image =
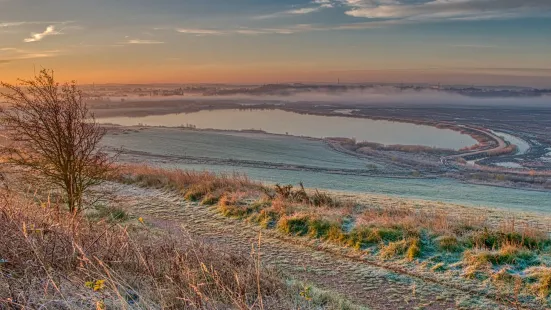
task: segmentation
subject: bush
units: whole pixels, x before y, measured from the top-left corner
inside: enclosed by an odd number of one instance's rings
[[[253,213],[249,218],[250,222],[258,223],[262,228],[266,229],[275,227],[277,223],[279,218],[279,214],[276,212],[268,210],[261,210],[259,213],[255,214]]]
[[[185,199],[188,201],[195,202],[201,200],[208,192],[198,187],[195,186],[185,191],[184,199]]]
[[[308,224],[308,235],[313,238],[326,238],[329,232],[329,231],[333,226],[330,222],[322,220],[316,219],[314,220],[310,220]]]
[[[406,258],[410,261],[412,261],[416,258],[418,258],[421,254],[421,245],[419,239],[415,239],[411,241],[410,240],[410,244],[406,254]]]
[[[404,254],[408,248],[408,242],[405,240],[400,240],[402,241],[391,242],[386,245],[381,246],[380,254],[381,258],[385,259],[389,259],[398,256],[404,255]]]
[[[331,241],[336,241],[341,242],[345,240],[346,236],[346,235],[342,230],[342,228],[338,225],[331,225],[327,233],[327,239]]]
[[[319,192],[317,189],[314,194],[309,198],[310,202],[313,206],[320,207],[324,206],[331,207],[336,207],[340,206],[340,203],[334,199],[328,194],[327,193]]]
[[[207,206],[215,205],[219,200],[220,198],[212,194],[208,194],[202,199],[201,204]]]
[[[476,232],[470,236],[470,240],[475,247],[493,249],[497,249],[503,244],[514,244],[531,249],[540,249],[546,246],[549,242],[544,238],[540,238],[529,236],[524,235],[518,232],[507,232],[491,231],[486,228],[482,231]]]
[[[282,232],[289,235],[295,235],[302,236],[307,234],[309,229],[308,224],[309,220],[307,216],[296,216],[292,217],[284,216],[277,222],[277,228]]]
[[[535,254],[527,249],[514,245],[508,244],[503,246],[500,250],[494,250],[478,249],[465,251],[463,257],[463,262],[465,266],[466,274],[469,278],[480,272],[485,272],[489,274],[492,267],[508,264],[506,265],[526,266],[534,263]]]
[[[259,211],[260,207],[259,205],[249,205],[245,203],[239,201],[235,201],[235,199],[229,198],[227,196],[223,196],[219,201],[219,206],[218,208],[222,214],[227,217],[245,218],[249,216],[254,213]]]
[[[453,236],[445,235],[447,236],[441,236],[435,239],[435,241],[437,244],[439,249],[445,251],[452,252],[456,252],[461,250],[461,246],[457,237]]]

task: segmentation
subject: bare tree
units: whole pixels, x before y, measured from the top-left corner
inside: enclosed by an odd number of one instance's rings
[[[43,70],[33,80],[19,80],[19,84],[0,83],[7,91],[0,92],[0,98],[4,98],[9,106],[0,110],[0,115],[4,128],[11,143],[3,148],[9,162],[23,168],[28,172],[38,174],[64,191],[69,210],[77,214],[83,209],[83,198],[92,186],[101,184],[112,169],[112,159],[99,145],[106,132],[96,121],[83,100],[82,95],[75,82],[60,85],[54,81],[53,71]]]

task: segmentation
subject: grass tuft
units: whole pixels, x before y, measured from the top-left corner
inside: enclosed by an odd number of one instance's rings
[[[449,235],[445,235],[436,238],[435,241],[437,244],[439,249],[443,251],[452,252],[457,252],[461,250],[462,248],[459,241],[457,237]]]
[[[551,267],[547,267],[543,266],[544,267],[533,267],[527,270],[526,272],[528,276],[536,281],[531,288],[540,298],[545,299],[551,295]]]

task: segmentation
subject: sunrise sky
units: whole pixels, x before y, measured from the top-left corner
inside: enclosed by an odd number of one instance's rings
[[[551,0],[0,0],[0,80],[11,82],[17,77],[32,77],[34,67],[55,69],[58,79],[76,79],[80,83],[258,83],[281,82],[335,82],[339,78],[345,82],[407,82],[524,85],[542,87],[551,87]]]

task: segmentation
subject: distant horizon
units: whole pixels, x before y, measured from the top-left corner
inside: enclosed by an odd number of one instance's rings
[[[55,69],[58,81],[77,80],[81,84],[123,83],[128,84],[160,83],[259,84],[296,82],[300,81],[329,83],[338,79],[346,83],[413,83],[481,85],[510,85],[530,87],[551,87],[551,43],[547,29],[551,29],[551,1],[545,0],[316,0],[215,0],[99,1],[54,0],[46,2],[22,0],[0,0],[0,80],[9,82],[28,77],[41,68]]]
[[[460,84],[456,83],[452,84],[420,82],[414,83],[390,82],[327,82],[296,81],[292,82],[255,83],[244,83],[200,82],[194,83],[180,82],[162,82],[126,83],[122,82],[106,83],[95,83],[77,84],[80,86],[169,86],[173,87],[184,86],[232,86],[236,87],[241,86],[245,87],[248,86],[283,85],[307,85],[330,86],[336,86],[340,85],[347,86],[362,85],[385,86],[416,86],[467,87],[479,87],[502,88],[522,88],[545,89],[551,87],[551,83],[548,87],[540,87],[516,85],[498,84],[493,85],[489,84]]]
[[[436,77],[424,79],[417,77],[418,80],[413,79],[408,75],[400,75],[400,77],[377,80],[377,77],[366,78],[363,81],[360,77],[347,79],[345,74],[341,74],[343,77],[332,80],[326,79],[296,80],[290,79],[286,80],[282,79],[261,81],[259,79],[240,81],[191,81],[181,80],[155,81],[138,78],[137,80],[125,81],[111,81],[97,82],[84,79],[84,81],[71,77],[71,73],[59,74],[60,72],[54,68],[44,68],[50,70],[54,70],[56,78],[59,82],[65,82],[74,81],[81,86],[102,85],[216,85],[241,86],[256,86],[274,84],[300,84],[323,85],[365,85],[369,84],[374,85],[420,85],[463,86],[490,87],[515,87],[544,89],[551,88],[551,76],[521,76],[499,75],[469,75],[459,74],[455,77],[441,77],[440,79]],[[27,79],[32,78],[39,69],[31,69],[29,73],[18,76],[14,79],[3,80],[0,74],[0,82],[16,83],[18,79]],[[373,70],[356,70],[364,72]],[[549,70],[551,73],[551,69],[542,69],[542,71]],[[403,70],[411,72],[414,70]]]

